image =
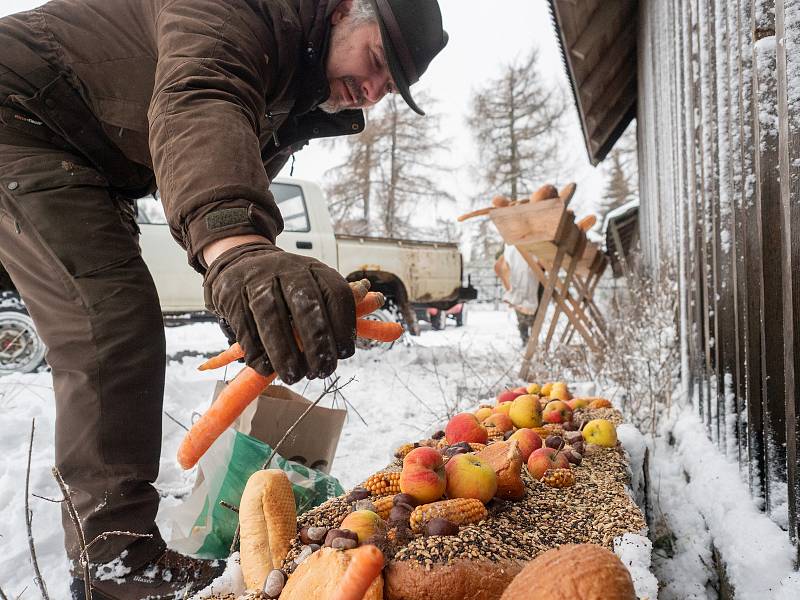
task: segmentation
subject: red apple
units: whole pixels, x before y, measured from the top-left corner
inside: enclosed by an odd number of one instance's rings
[[[565,401],[555,400],[547,404],[542,413],[543,420],[548,423],[562,423],[570,421],[572,418],[572,411]]]
[[[530,456],[527,462],[528,471],[533,478],[539,480],[543,477],[547,470],[563,468],[570,468],[570,464],[565,454],[552,448],[544,447],[533,452]]]
[[[467,442],[486,444],[488,440],[488,434],[486,428],[482,426],[473,413],[460,413],[452,418],[448,423],[445,429],[445,435],[448,444],[452,445],[462,441]]]
[[[482,422],[484,426],[488,427],[491,426],[495,427],[504,433],[509,431],[513,431],[514,427],[511,419],[508,415],[501,412],[496,412],[489,416]]]
[[[523,462],[527,462],[528,459],[532,452],[542,447],[543,443],[541,437],[531,429],[527,428],[519,428],[509,439],[509,441],[516,440],[518,443],[518,447],[522,457]]]
[[[410,495],[419,504],[429,503],[439,500],[444,493],[446,486],[443,456],[436,449],[428,447],[420,447],[413,450],[404,458],[403,467],[400,478],[400,486],[401,492]]]
[[[497,405],[506,402],[511,402],[517,397],[526,393],[525,391],[519,392],[515,390],[502,390],[497,396]]]

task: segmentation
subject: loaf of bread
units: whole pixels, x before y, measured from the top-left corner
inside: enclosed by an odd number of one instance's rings
[[[634,586],[629,572],[622,562],[613,552],[594,544],[581,544],[579,545],[567,545],[547,551],[529,563],[513,580],[502,595],[501,600],[637,600]]]
[[[559,198],[559,193],[556,187],[551,184],[545,184],[531,194],[530,201],[533,202],[537,202],[549,199]]]
[[[341,551],[330,548],[322,548],[307,558],[294,572],[288,580],[280,596],[280,600],[329,600],[333,595],[346,571],[351,559],[352,550]],[[378,577],[368,589],[363,600],[380,600],[384,599],[383,588],[383,577]]]

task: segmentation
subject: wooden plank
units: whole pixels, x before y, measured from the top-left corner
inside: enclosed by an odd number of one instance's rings
[[[786,419],[788,505],[790,537],[796,545],[800,559],[800,468],[800,108],[795,97],[789,98],[798,91],[791,86],[797,81],[800,70],[800,7],[797,2],[789,3],[780,0],[776,1],[776,39],[784,41],[777,45],[777,78],[778,92],[780,189],[782,217],[784,231],[783,248],[783,300],[785,329]]]
[[[732,216],[732,244],[734,257],[732,261],[735,365],[734,370],[734,401],[736,416],[737,459],[741,470],[746,467],[747,451],[744,349],[744,337],[746,328],[745,295],[746,274],[744,270],[744,264],[742,199],[744,192],[744,182],[742,176],[742,148],[738,138],[740,127],[740,114],[739,97],[741,85],[739,58],[741,43],[739,29],[739,10],[736,4],[732,3],[728,11],[728,29],[729,33],[728,46],[730,73],[728,80],[729,113],[728,130],[731,142],[730,172]]]
[[[617,1],[613,2],[601,2],[593,12],[586,27],[572,45],[569,52],[577,61],[584,62],[593,53],[598,54],[608,47],[607,40],[618,33],[621,24],[630,19],[630,2]],[[595,64],[583,68],[593,68]]]
[[[750,0],[737,0],[739,11],[739,28],[742,49],[739,54],[741,83],[739,99],[740,103],[740,144],[743,149],[742,160],[742,175],[746,183],[743,200],[744,211],[743,220],[745,224],[743,239],[746,282],[746,302],[744,307],[746,316],[745,341],[745,388],[747,405],[749,474],[748,481],[755,496],[762,496],[766,485],[766,473],[763,428],[763,410],[761,380],[761,344],[760,325],[762,321],[762,311],[760,298],[762,283],[761,243],[755,199],[755,152],[757,143],[753,136],[752,122],[757,115],[753,92],[753,8]]]
[[[778,136],[774,123],[777,118],[776,105],[777,93],[776,66],[776,51],[774,41],[774,0],[764,0],[763,20],[752,22],[756,40],[753,57],[754,75],[754,134],[757,144],[755,167],[756,175],[756,205],[761,226],[763,282],[761,296],[763,316],[761,330],[761,380],[764,416],[766,462],[767,472],[765,498],[768,508],[773,507],[773,496],[769,483],[775,480],[785,480],[786,474],[785,374],[784,355],[782,240],[782,212],[778,174]]]
[[[718,66],[717,72],[718,124],[717,128],[719,173],[719,194],[718,231],[716,238],[717,251],[718,295],[718,331],[720,346],[720,363],[718,368],[721,427],[720,446],[724,451],[738,454],[735,422],[737,418],[735,402],[733,398],[736,364],[736,325],[734,309],[735,296],[733,239],[732,165],[730,127],[731,109],[729,91],[729,83],[731,79],[728,20],[729,0],[715,0],[714,10],[717,16],[715,47]]]
[[[550,273],[545,277],[537,263],[525,249],[517,249],[529,265],[539,282],[543,284],[544,289],[531,330],[529,340],[524,355],[520,375],[520,379],[527,380],[530,367],[530,363],[538,345],[538,339],[547,311],[547,307],[553,298],[554,286],[565,254],[562,248],[558,249]]]
[[[713,439],[721,445],[724,419],[724,408],[720,377],[721,351],[719,319],[720,312],[719,303],[720,294],[719,289],[719,170],[716,45],[712,42],[716,39],[716,24],[713,3],[709,0],[705,0],[700,9],[700,20],[706,42],[701,53],[701,70],[704,89],[703,96],[703,135],[704,177],[706,186],[705,205],[705,216],[706,220],[705,235],[706,249],[708,320],[710,362],[707,366],[709,422]]]
[[[529,265],[532,270],[539,281],[546,281],[545,294],[548,292],[548,286],[552,286],[551,297],[554,301],[568,317],[572,324],[593,352],[599,352],[599,346],[591,333],[581,321],[580,317],[573,312],[567,302],[558,288],[558,284],[562,284],[556,273],[555,279],[553,279],[553,272],[548,270],[548,275],[545,275],[536,259],[529,253],[521,249],[520,251],[523,257]],[[527,365],[531,361],[529,356],[524,364],[522,372],[527,372]],[[563,253],[560,258],[563,259],[565,255]],[[537,310],[537,320],[540,314]],[[544,303],[544,294],[541,302]],[[545,319],[542,314],[542,321]],[[541,331],[541,325],[538,330]],[[533,327],[531,334],[533,334]]]

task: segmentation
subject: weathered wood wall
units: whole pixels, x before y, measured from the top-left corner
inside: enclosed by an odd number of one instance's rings
[[[784,523],[782,512],[788,510],[789,534],[796,543],[800,534],[800,259],[800,0],[639,0],[638,119],[642,242],[647,263],[655,273],[666,260],[677,264],[681,280],[680,321],[684,378],[711,439],[742,467],[754,496],[764,498],[764,508]]]

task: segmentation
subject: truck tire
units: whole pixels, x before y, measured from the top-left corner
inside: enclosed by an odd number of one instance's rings
[[[443,330],[446,325],[446,311],[439,310],[434,314],[430,314],[430,319],[431,325],[434,330]]]
[[[44,362],[46,349],[34,326],[33,322],[18,295],[14,292],[7,291],[0,293],[0,375],[5,375],[16,372],[26,373],[33,372],[40,368]]]
[[[356,347],[361,350],[374,350],[381,349],[386,350],[390,348],[394,345],[394,342],[379,342],[371,340],[367,340],[360,338],[356,338]],[[398,322],[393,313],[393,312],[385,307],[386,308],[379,309],[370,314],[363,317],[364,319],[381,321],[384,322]]]

